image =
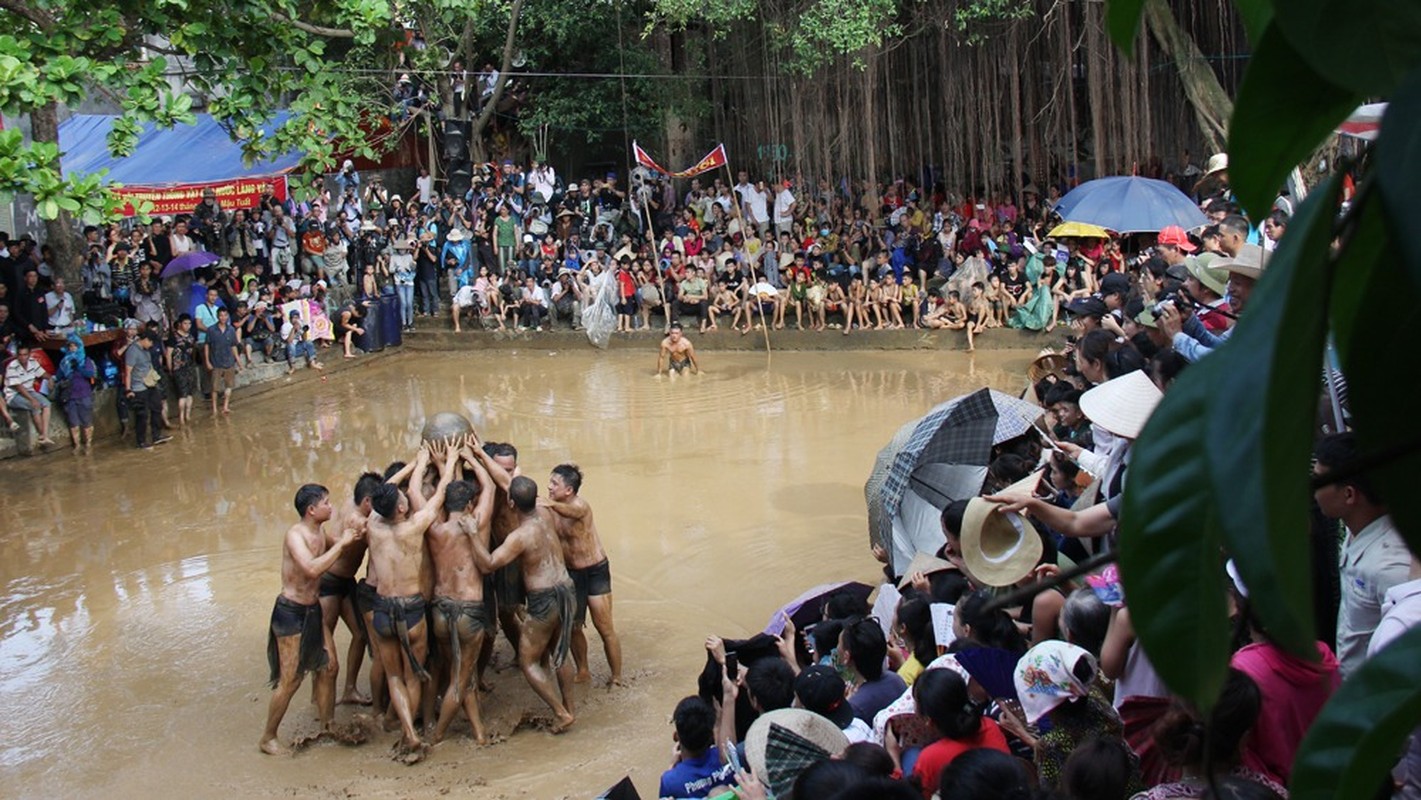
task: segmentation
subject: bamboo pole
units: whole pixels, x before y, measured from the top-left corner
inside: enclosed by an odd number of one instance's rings
[[[733,204],[742,232],[742,245],[748,229],[745,224],[740,199],[734,192],[734,185],[727,155],[726,162],[723,166],[727,181],[731,187],[732,195],[736,199]],[[760,311],[762,329],[767,355],[767,359],[771,357],[771,349],[769,335],[769,323],[765,319],[763,307],[758,298],[754,298],[755,307]],[[751,278],[752,282],[751,291],[752,295],[756,272],[755,264],[751,261]]]

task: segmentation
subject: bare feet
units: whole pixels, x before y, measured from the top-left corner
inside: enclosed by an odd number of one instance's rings
[[[620,676],[612,676],[607,680],[606,686],[609,690],[614,687],[624,687],[626,685]]]
[[[275,737],[269,739],[265,739],[259,742],[259,747],[262,752],[269,755],[290,755],[291,751],[287,748],[281,745]]]
[[[347,690],[338,702],[339,705],[349,705],[370,706],[372,703],[371,698],[362,693],[358,689],[352,688]]]
[[[551,733],[557,735],[565,732],[575,723],[575,717],[570,713],[557,716],[557,720],[553,726],[549,729]]]
[[[588,683],[591,679],[590,671],[583,671],[577,673],[574,678],[574,683]]]

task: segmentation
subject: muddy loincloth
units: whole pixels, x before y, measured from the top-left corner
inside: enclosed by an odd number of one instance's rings
[[[515,563],[493,571],[492,580],[497,608],[510,611],[523,604],[525,596],[521,567]]]
[[[553,667],[560,667],[567,658],[575,625],[576,604],[575,591],[571,583],[562,583],[550,588],[527,592],[526,608],[528,617],[541,622],[549,621],[555,613],[559,616],[559,630],[553,653]]]
[[[425,682],[430,678],[424,665],[413,652],[409,636],[409,629],[425,622],[427,604],[423,596],[418,594],[401,597],[388,597],[378,594],[375,600],[372,624],[375,634],[387,638],[397,638],[411,666],[420,680]]]
[[[450,661],[452,665],[452,674],[456,679],[461,673],[461,643],[469,641],[475,635],[482,632],[492,636],[496,630],[494,616],[482,601],[463,601],[436,595],[433,605],[437,620],[436,632],[442,634],[450,651]],[[447,630],[440,632],[437,627],[441,623]]]
[[[328,663],[328,657],[324,645],[323,617],[319,603],[304,605],[279,595],[275,602],[269,626],[267,653],[270,673],[269,685],[274,689],[279,682],[281,675],[280,659],[277,639],[297,635],[301,637],[298,651],[297,676],[324,669]]]
[[[377,588],[369,584],[366,579],[362,578],[357,582],[352,598],[357,620],[366,641],[368,655],[373,659],[378,659],[378,654],[375,649],[375,645],[371,631],[367,628],[364,614],[369,613],[373,614],[375,600],[378,595]]]
[[[568,571],[573,581],[576,597],[576,607],[575,622],[577,627],[583,627],[585,623],[589,597],[611,594],[611,576],[608,558],[585,568],[569,568]]]

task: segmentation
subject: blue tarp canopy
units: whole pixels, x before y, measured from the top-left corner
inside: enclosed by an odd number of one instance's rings
[[[284,174],[297,166],[304,154],[297,152],[249,165],[243,162],[242,148],[212,116],[199,113],[195,124],[163,128],[150,123],[145,124],[133,155],[118,159],[108,151],[107,138],[116,115],[74,115],[60,124],[59,135],[63,172],[67,175],[82,175],[108,169],[106,180],[130,186],[167,186],[218,182],[251,177],[263,177]],[[289,115],[283,110],[264,126],[269,130],[280,126]]]

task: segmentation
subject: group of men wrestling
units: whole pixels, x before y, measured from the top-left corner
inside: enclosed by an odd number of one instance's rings
[[[610,572],[589,504],[578,495],[583,475],[574,464],[554,467],[545,500],[534,481],[520,474],[513,445],[482,442],[472,433],[460,439],[424,443],[412,464],[393,463],[385,474],[363,473],[337,514],[325,487],[307,483],[296,492],[295,509],[302,519],[285,534],[282,562],[282,589],[272,613],[267,653],[273,691],[260,747],[266,754],[286,752],[277,737],[278,727],[306,672],[315,672],[314,698],[323,732],[332,730],[338,663],[333,639],[337,623],[343,620],[351,635],[342,703],[370,703],[403,733],[397,751],[406,764],[420,760],[429,749],[415,725],[420,716],[432,744],[441,741],[460,709],[466,714],[479,744],[489,741],[479,711],[478,691],[490,688],[485,679],[497,630],[502,629],[530,686],[553,711],[552,731],[560,733],[574,723],[573,683],[589,680],[584,623],[588,610],[603,641],[613,685],[621,680],[621,647],[613,626]],[[370,697],[361,696],[356,683],[368,642],[371,654]],[[365,578],[354,578],[364,560]]]

